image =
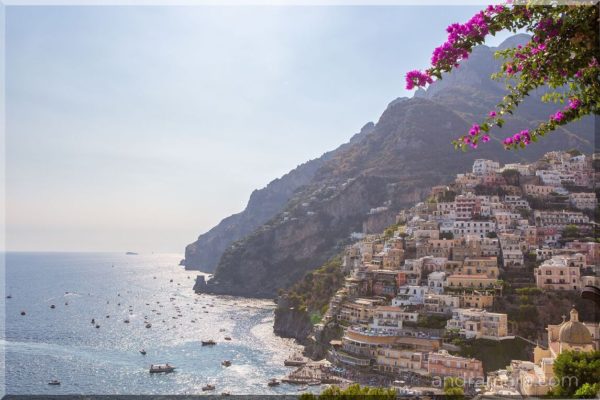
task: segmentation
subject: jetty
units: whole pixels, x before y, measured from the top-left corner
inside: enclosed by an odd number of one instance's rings
[[[324,384],[343,384],[348,383],[346,380],[332,373],[331,368],[331,364],[325,360],[314,362],[308,362],[296,369],[280,381],[282,382],[291,384],[306,385],[311,385],[309,386]]]

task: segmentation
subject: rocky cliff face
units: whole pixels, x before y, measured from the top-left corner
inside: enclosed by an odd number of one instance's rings
[[[592,119],[587,119],[551,134],[524,152],[509,152],[496,145],[481,146],[476,152],[460,153],[453,150],[449,142],[468,129],[472,122],[478,120],[494,107],[502,94],[501,89],[496,83],[485,84],[494,68],[493,49],[482,46],[457,72],[411,99],[402,98],[392,102],[368,133],[327,155],[304,185],[298,187],[277,210],[272,206],[266,222],[228,246],[219,261],[213,279],[204,288],[204,292],[263,297],[274,297],[279,288],[285,288],[338,252],[347,241],[352,232],[362,231],[364,224],[377,223],[369,212],[372,208],[385,207],[392,213],[423,198],[431,186],[446,183],[457,173],[468,170],[476,158],[491,158],[504,163],[538,159],[546,151],[572,147],[591,148],[594,132]],[[521,106],[518,113],[507,121],[503,130],[496,136],[500,139],[516,131],[527,128],[548,116],[554,107],[531,100]],[[471,78],[482,83],[471,85]]]
[[[305,311],[297,310],[290,307],[285,298],[282,297],[278,299],[278,305],[275,311],[274,326],[274,333],[281,337],[297,339],[296,340],[301,343],[307,343],[307,340],[312,331],[312,325],[308,313]]]

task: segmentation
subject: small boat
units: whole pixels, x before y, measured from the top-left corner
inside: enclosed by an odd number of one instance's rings
[[[56,306],[53,304],[51,305],[50,306],[51,309],[55,309]]]
[[[223,392],[222,391],[221,396],[229,396],[231,395],[230,392]]]
[[[308,388],[308,386],[301,386],[301,387],[297,389],[297,391],[302,392],[307,390]]]
[[[285,360],[284,361],[284,365],[287,366],[302,366],[306,364],[307,363],[307,359],[300,354],[296,354]]]
[[[222,361],[221,365],[227,367],[231,366],[232,364],[230,360],[225,360],[223,361]]]
[[[25,316],[26,314],[26,312],[25,311],[21,311],[20,314],[21,316]]]
[[[151,328],[153,326],[149,323],[148,323],[144,326],[147,328]]]
[[[202,387],[202,391],[208,391],[215,390],[215,386],[211,384],[208,384]]]
[[[93,318],[92,317],[91,324],[95,324],[95,319]]]
[[[148,353],[144,350],[146,349],[141,349],[140,352],[142,355],[146,355]]]
[[[317,380],[312,380],[307,383],[309,387],[310,386],[316,386],[321,385],[321,381]]]
[[[124,322],[125,323],[130,323],[130,320],[129,319],[125,319]]]
[[[7,295],[6,298],[6,299],[10,299],[13,297],[11,295]]]
[[[96,323],[95,328],[100,328],[100,326],[101,325],[97,324]]]
[[[209,346],[216,345],[216,342],[214,340],[210,339],[211,340],[205,340],[201,341],[203,347],[204,346]]]
[[[270,381],[269,379],[268,386],[271,387],[272,387],[280,385],[280,383],[277,379],[273,378]]]
[[[167,363],[165,364],[151,364],[149,372],[152,373],[169,373],[174,371],[176,367]]]
[[[60,381],[56,380],[52,380],[48,382],[48,385],[60,385],[61,383]]]
[[[230,338],[232,337],[227,336],[223,338],[226,340],[229,341],[233,340]]]

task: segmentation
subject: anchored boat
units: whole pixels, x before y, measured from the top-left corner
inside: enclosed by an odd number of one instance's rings
[[[174,371],[176,367],[167,363],[165,364],[151,364],[149,372],[152,373],[169,373]]]

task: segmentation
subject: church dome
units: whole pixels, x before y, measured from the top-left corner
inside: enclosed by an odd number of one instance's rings
[[[559,342],[571,345],[585,345],[592,344],[592,338],[590,333],[586,326],[578,320],[578,312],[573,308],[570,313],[570,321],[563,323],[559,331],[558,338]]]

